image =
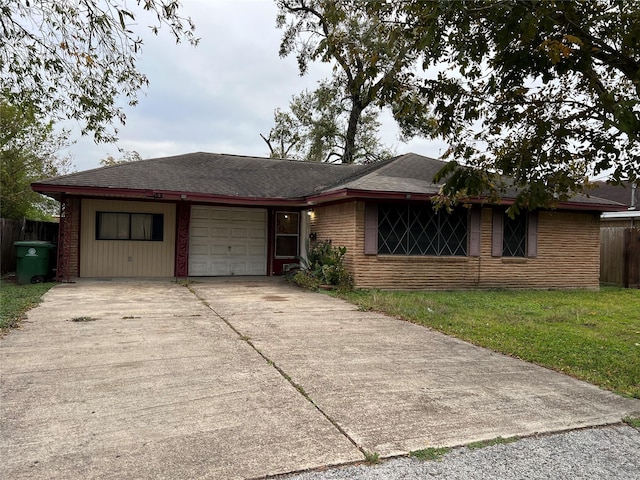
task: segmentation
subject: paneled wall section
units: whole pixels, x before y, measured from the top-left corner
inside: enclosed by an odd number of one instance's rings
[[[168,203],[83,199],[82,208],[80,251],[80,277],[174,277],[175,259],[175,251],[176,211],[175,204]],[[162,241],[95,240],[96,229],[95,224],[97,211],[164,214],[164,229]]]

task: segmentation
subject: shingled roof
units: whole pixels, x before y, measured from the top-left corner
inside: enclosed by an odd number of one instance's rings
[[[596,186],[592,191],[593,194],[601,198],[611,200],[630,207],[632,200],[632,196],[635,192],[636,199],[635,200],[635,205],[640,205],[640,189],[633,190],[631,182],[624,182],[619,185],[614,185],[599,181],[600,182],[595,182]]]
[[[363,167],[352,165],[337,165],[322,163],[309,163],[296,161],[198,152],[194,153],[119,164],[71,174],[42,181],[37,184],[38,191],[46,191],[47,187],[75,187],[79,188],[133,190],[140,191],[151,190],[157,192],[193,193],[229,197],[289,199],[301,198],[316,190],[321,189],[355,173]]]
[[[330,199],[348,195],[382,196],[403,198],[406,194],[428,196],[436,194],[441,186],[433,183],[433,177],[446,163],[435,159],[411,153],[370,165],[345,165],[198,152],[194,153],[119,164],[71,174],[46,180],[33,184],[34,190],[59,199],[62,193],[81,195],[133,197],[189,198],[193,200],[261,204],[305,204],[309,198],[316,204],[319,198]],[[617,209],[621,204],[595,197],[577,196],[568,203],[582,205],[582,208],[592,207],[596,210]]]

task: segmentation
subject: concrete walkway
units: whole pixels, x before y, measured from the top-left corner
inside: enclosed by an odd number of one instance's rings
[[[367,451],[389,457],[425,447],[458,445],[499,436],[525,435],[619,422],[626,415],[640,416],[640,401],[622,398],[571,378],[446,337],[425,328],[380,315],[358,311],[355,307],[327,296],[305,292],[275,279],[243,279],[198,280],[187,287],[166,281],[85,281],[57,286],[46,294],[44,304],[31,311],[23,327],[0,341],[1,390],[0,395],[0,478],[255,478],[363,460]]]

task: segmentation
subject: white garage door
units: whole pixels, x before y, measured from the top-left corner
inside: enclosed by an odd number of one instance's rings
[[[189,255],[189,276],[196,276],[263,275],[267,274],[267,211],[263,209],[199,206],[192,206],[190,224]]]

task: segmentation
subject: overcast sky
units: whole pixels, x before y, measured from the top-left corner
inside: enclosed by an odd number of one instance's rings
[[[268,133],[273,124],[273,110],[278,107],[286,109],[292,96],[307,88],[314,89],[318,80],[329,75],[331,69],[326,65],[313,66],[305,77],[299,77],[295,57],[280,58],[278,53],[281,31],[275,27],[277,8],[272,0],[183,0],[182,14],[192,17],[201,43],[195,48],[187,44],[176,45],[168,31],[162,29],[158,37],[146,33],[139,68],[149,77],[150,85],[137,106],[126,108],[126,126],[119,126],[119,147],[128,151],[137,151],[144,159],[199,151],[261,156],[268,156],[268,148],[259,135]],[[100,160],[109,155],[120,157],[117,147],[111,144],[96,145],[90,137],[83,137],[68,150],[78,171],[98,167]],[[398,141],[396,128],[389,115],[384,114],[382,140],[401,154],[409,151],[437,158],[444,150],[444,144],[420,139],[413,140],[410,144],[402,144]],[[76,126],[73,139],[80,137]]]

